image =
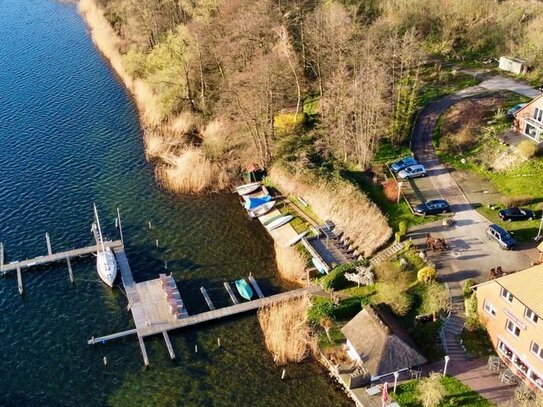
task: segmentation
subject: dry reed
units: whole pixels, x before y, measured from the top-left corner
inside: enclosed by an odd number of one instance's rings
[[[278,365],[283,365],[289,362],[300,362],[316,349],[316,342],[314,336],[312,336],[308,323],[307,309],[310,303],[308,296],[300,298],[272,304],[262,308],[258,312],[258,317],[260,325],[263,331],[266,345],[269,351],[274,355],[274,359]]]
[[[150,87],[141,80],[132,78],[124,68],[122,56],[120,52],[121,39],[114,31],[105,17],[103,12],[94,0],[79,0],[79,9],[89,28],[94,42],[97,47],[109,61],[112,67],[122,80],[126,86],[134,96],[145,123],[150,124],[157,124],[162,120],[158,102]]]
[[[351,184],[345,181],[339,181],[335,184],[313,178],[306,174],[291,174],[281,167],[273,166],[270,172],[271,181],[286,195],[294,194],[303,197],[311,206],[316,215],[322,219],[331,219],[353,240],[355,245],[367,256],[373,253],[390,239],[393,230],[388,226],[387,220],[378,207],[362,192]]]
[[[226,188],[229,178],[226,169],[208,160],[200,149],[193,147],[189,147],[178,153],[162,156],[164,164],[157,167],[157,177],[163,186],[175,192],[186,193],[198,193],[207,190],[220,190]]]
[[[301,281],[306,266],[306,262],[302,255],[297,251],[295,247],[283,247],[277,244],[275,244],[276,261],[277,263],[279,274],[285,280],[297,283]]]

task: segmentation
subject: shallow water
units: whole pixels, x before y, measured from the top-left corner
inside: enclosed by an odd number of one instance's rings
[[[207,310],[198,288],[205,285],[216,306],[229,304],[222,283],[253,273],[267,294],[287,288],[273,277],[276,270],[272,242],[260,225],[245,218],[233,194],[192,197],[174,196],[156,187],[152,169],[144,158],[141,133],[135,105],[92,44],[75,6],[50,0],[0,0],[0,14],[0,239],[5,245],[7,262],[46,253],[45,232],[50,234],[54,251],[91,244],[92,202],[97,202],[104,230],[109,237],[117,237],[113,222],[117,205],[121,208],[127,251],[136,282],[157,277],[167,263],[177,282],[190,314]],[[108,289],[97,277],[92,257],[74,261],[75,286],[70,285],[65,264],[23,272],[25,295],[19,297],[15,275],[0,279],[0,406],[125,406],[140,405],[227,406],[338,406],[351,404],[315,363],[288,366],[286,380],[280,380],[281,372],[263,346],[262,335],[254,313],[170,334],[178,361],[171,362],[162,338],[146,338],[151,367],[145,371],[137,342],[133,336],[90,348],[86,343],[87,338],[129,329],[133,326],[122,291]],[[107,368],[101,363],[104,356],[109,360]],[[222,348],[217,348],[217,338],[221,338]]]

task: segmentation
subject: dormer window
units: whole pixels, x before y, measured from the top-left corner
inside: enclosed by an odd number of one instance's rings
[[[502,288],[501,291],[501,297],[510,303],[512,303],[514,298],[512,294],[507,290],[504,288]]]

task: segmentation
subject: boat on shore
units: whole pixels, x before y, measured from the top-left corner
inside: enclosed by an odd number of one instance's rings
[[[293,219],[293,215],[285,215],[276,219],[272,222],[265,226],[267,228],[269,232],[289,222]]]
[[[324,266],[317,258],[313,257],[312,260],[312,262],[315,267],[319,272],[321,274],[326,274],[327,270]]]
[[[307,230],[299,234],[286,243],[285,247],[289,247],[297,243],[310,232]]]
[[[250,301],[253,295],[253,292],[250,286],[245,279],[238,279],[240,280],[235,280],[235,285],[240,296],[249,301]]]
[[[270,201],[258,207],[253,210],[249,210],[248,213],[249,217],[252,218],[258,217],[263,215],[267,213],[275,206],[276,202],[277,201]]]
[[[92,229],[97,245],[97,270],[99,277],[110,287],[112,288],[117,275],[117,265],[116,260],[111,248],[105,247],[97,210],[96,205],[93,204],[94,207],[95,221],[92,225]]]
[[[241,196],[249,194],[257,190],[261,186],[261,182],[256,182],[252,183],[246,184],[236,187],[236,192]]]
[[[263,195],[265,196],[251,198],[253,197],[248,197],[244,205],[244,208],[248,210],[253,210],[258,207],[272,200],[272,197],[269,195]]]

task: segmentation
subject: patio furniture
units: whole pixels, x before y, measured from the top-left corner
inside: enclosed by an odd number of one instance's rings
[[[422,368],[420,367],[416,367],[414,368],[410,368],[408,371],[409,374],[411,379],[419,379],[421,376],[422,372]]]
[[[499,371],[501,367],[501,362],[498,356],[489,356],[487,366],[490,371],[499,372]]]
[[[509,369],[507,369],[500,373],[499,379],[500,377],[500,382],[506,384],[511,384],[515,382],[516,382],[516,375]]]

